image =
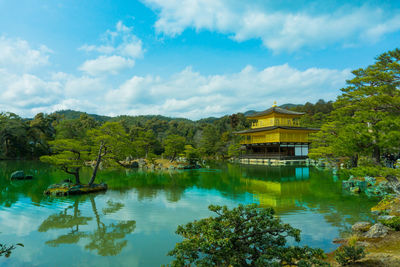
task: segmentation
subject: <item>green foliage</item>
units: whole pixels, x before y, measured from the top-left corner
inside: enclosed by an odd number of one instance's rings
[[[185,145],[184,154],[186,158],[189,162],[190,164],[194,164],[199,158],[199,154],[197,149],[196,149],[191,145]]]
[[[75,139],[58,139],[49,142],[53,154],[42,156],[40,160],[57,166],[67,173],[75,176],[76,182],[78,185],[80,183],[80,179],[79,175],[80,169],[84,166],[87,161],[95,160],[96,164],[91,178],[89,184],[93,183],[96,177],[97,170],[102,160],[106,166],[119,165],[124,166],[123,163],[127,156],[134,154],[134,147],[132,144],[121,123],[115,122],[107,122],[100,127],[88,130],[84,135],[85,137],[82,141]],[[93,126],[92,124],[89,128]]]
[[[159,146],[159,142],[156,137],[156,136],[153,131],[154,130],[147,130],[141,127],[132,127],[129,134],[131,140],[133,140],[133,144],[136,149],[135,154],[136,157],[147,157],[149,153],[154,153],[158,146]]]
[[[377,57],[376,62],[366,68],[354,70],[353,73],[355,77],[347,82],[347,87],[342,89],[342,93],[333,105],[334,110],[328,118],[328,121],[321,127],[321,131],[314,136],[313,142],[313,147],[310,152],[311,157],[348,157],[353,163],[352,165],[356,166],[358,157],[365,156],[374,159],[374,164],[380,164],[380,157],[382,153],[397,153],[400,149],[400,81],[399,77],[400,73],[400,49],[395,49]]]
[[[79,118],[75,119],[63,120],[59,122],[56,126],[56,139],[78,139],[80,140],[85,138],[88,130],[98,127],[100,123],[90,116],[84,113],[85,114],[81,114]]]
[[[346,177],[350,177],[348,176],[352,175],[356,177],[363,177],[367,176],[376,177],[385,177],[389,175],[400,176],[400,170],[398,169],[389,168],[385,167],[377,166],[369,167],[371,166],[367,167],[359,167],[348,169],[341,169],[340,172],[341,176]]]
[[[216,127],[210,124],[205,126],[202,132],[202,137],[200,143],[200,148],[203,154],[208,156],[215,155],[218,151],[222,144],[221,145],[219,134]]]
[[[173,135],[169,135],[164,141],[164,147],[165,151],[164,154],[166,157],[170,157],[172,163],[172,161],[174,161],[177,156],[185,150],[185,143],[186,141],[184,137],[175,134]]]
[[[28,139],[30,139],[29,143],[32,151],[32,156],[35,158],[48,153],[50,148],[48,141],[53,140],[55,136],[55,130],[53,124],[57,117],[51,116],[47,116],[42,113],[38,113],[34,118],[34,119],[29,122]]]
[[[317,128],[321,127],[325,123],[326,123],[330,113],[333,111],[333,102],[331,101],[326,102],[321,99],[314,104],[308,102],[303,105],[297,105],[293,107],[287,107],[294,111],[306,113],[300,118],[300,124],[305,127],[312,127]]]
[[[345,245],[336,250],[335,255],[335,260],[340,264],[344,266],[353,263],[358,260],[364,258],[366,253],[365,252],[364,247],[354,245],[350,245],[350,246]]]
[[[13,113],[0,113],[0,146],[1,156],[4,158],[19,158],[29,153],[28,144],[29,140],[28,135],[29,126],[17,115]]]
[[[87,134],[91,147],[91,151],[92,155],[97,155],[100,148],[102,145],[101,153],[101,157],[104,164],[108,166],[117,164],[118,165],[123,166],[123,162],[127,157],[136,153],[134,144],[130,140],[129,135],[125,131],[123,125],[119,122],[106,122],[101,126],[88,131]]]
[[[241,154],[240,153],[241,144],[235,143],[231,143],[228,148],[228,156],[231,157],[237,157]]]
[[[156,155],[153,153],[148,153],[147,159],[150,164],[154,164],[156,163],[157,155]]]
[[[167,156],[173,158],[184,152],[181,140],[185,140],[184,144],[191,145],[196,151],[196,157],[219,158],[223,159],[239,155],[239,137],[233,133],[250,127],[250,122],[242,112],[219,118],[207,118],[196,121],[180,118],[170,118],[158,115],[154,116],[122,116],[112,117],[102,116],[69,110],[64,110],[48,115],[41,113],[37,114],[33,119],[23,119],[12,113],[0,113],[0,158],[35,158],[52,153],[49,141],[56,139],[74,139],[87,143],[92,142],[87,135],[89,130],[97,129],[107,122],[120,123],[124,131],[132,143],[134,148],[129,155],[135,158],[146,158],[150,152],[160,156],[163,152]],[[304,105],[292,105],[288,107],[305,113],[303,126],[319,126],[326,118],[333,103],[321,100],[314,104],[308,103]],[[168,139],[173,136],[178,146],[174,146]]]
[[[50,141],[49,144],[54,154],[52,155],[47,155],[40,157],[41,161],[57,166],[62,170],[69,174],[73,175],[75,178],[75,183],[80,185],[80,178],[79,173],[81,168],[86,161],[90,159],[89,155],[90,147],[86,145],[82,142],[74,139],[57,139],[59,140]]]
[[[245,206],[241,205],[231,210],[226,207],[210,205],[209,209],[215,213],[216,217],[211,217],[188,223],[184,226],[178,226],[176,233],[182,236],[184,240],[176,245],[174,249],[167,254],[176,257],[171,266],[189,266],[192,264],[196,266],[294,266],[310,266],[313,264],[325,264],[322,261],[324,254],[322,250],[307,247],[287,246],[286,242],[288,237],[293,238],[296,242],[300,242],[300,230],[294,228],[287,224],[283,224],[280,219],[275,216],[272,208],[264,209],[255,204]]]
[[[390,219],[382,220],[379,221],[382,223],[382,224],[387,226],[397,231],[400,231],[400,217],[396,216]]]
[[[107,166],[116,164],[124,167],[123,161],[129,156],[134,153],[134,147],[128,136],[125,131],[123,125],[119,122],[105,122],[101,127],[90,130],[88,130],[87,135],[89,138],[91,147],[92,155],[96,155],[96,163],[93,170],[92,176],[89,182],[89,186],[93,184],[95,180],[99,166],[102,161]]]
[[[78,111],[76,111],[68,109],[69,110],[63,110],[57,111],[51,115],[53,115],[58,116],[63,118],[66,120],[70,120],[79,119],[82,115],[91,117],[97,121],[98,122],[103,123],[112,119],[108,116],[104,116],[93,114],[88,114],[84,112]]]

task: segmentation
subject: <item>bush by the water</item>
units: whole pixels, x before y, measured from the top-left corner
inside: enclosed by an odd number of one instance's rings
[[[381,220],[380,221],[383,225],[387,226],[397,231],[400,231],[400,217],[396,216],[395,217],[387,219]]]
[[[399,177],[400,175],[400,169],[396,169],[378,166],[367,166],[363,167],[358,167],[350,169],[342,169],[340,170],[340,174],[344,177],[354,176],[355,177],[363,177],[367,176],[376,177],[385,177],[389,175],[393,175]]]
[[[302,247],[298,246],[286,245],[288,237],[293,238],[296,242],[300,242],[300,230],[293,228],[289,224],[285,224],[275,215],[273,208],[262,208],[255,204],[247,205],[241,205],[230,210],[225,206],[209,206],[209,210],[215,213],[216,217],[211,217],[188,223],[184,226],[178,226],[176,233],[184,238],[182,242],[177,243],[175,247],[168,255],[176,257],[171,266],[295,266],[316,266],[327,265],[323,260],[325,256],[323,250],[311,248],[307,246]]]
[[[364,247],[353,245],[347,245],[343,246],[338,249],[337,250],[335,254],[335,260],[340,264],[343,266],[353,263],[356,261],[365,257],[365,252]]]

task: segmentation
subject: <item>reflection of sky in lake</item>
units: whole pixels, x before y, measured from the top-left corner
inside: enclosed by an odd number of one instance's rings
[[[196,219],[207,217],[211,215],[207,208],[211,204],[227,205],[233,207],[240,203],[258,203],[264,206],[273,205],[284,222],[301,229],[302,244],[322,248],[329,252],[337,246],[331,242],[351,223],[364,216],[374,202],[362,196],[350,196],[341,194],[340,181],[336,184],[329,173],[307,168],[276,168],[268,170],[263,166],[251,167],[232,165],[220,165],[221,171],[206,171],[182,172],[175,174],[153,174],[134,172],[121,172],[103,173],[102,179],[106,179],[111,188],[105,194],[77,197],[51,198],[39,195],[52,180],[55,171],[41,176],[42,180],[12,187],[5,182],[1,197],[8,197],[10,204],[0,204],[0,238],[9,244],[20,242],[26,247],[16,249],[10,259],[0,258],[0,265],[19,266],[23,265],[52,266],[107,266],[114,265],[137,266],[159,266],[171,261],[166,255],[181,238],[174,234],[177,226]],[[123,223],[129,221],[135,221],[134,231],[114,234],[116,244],[124,244],[115,256],[100,256],[99,250],[87,248],[92,240],[97,242],[103,237],[97,233],[110,233],[118,223]],[[84,218],[89,219],[77,227],[60,227],[60,224],[49,224],[46,230],[37,231],[52,219],[58,221],[66,217],[73,224]],[[110,204],[123,203],[114,210],[110,209]]]

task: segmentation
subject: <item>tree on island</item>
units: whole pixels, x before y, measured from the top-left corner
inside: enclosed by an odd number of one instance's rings
[[[378,56],[375,63],[365,68],[358,69],[351,72],[356,76],[347,82],[347,87],[341,89],[342,93],[334,104],[334,110],[331,115],[328,122],[321,127],[321,131],[315,135],[314,139],[312,144],[313,148],[310,152],[310,157],[332,157],[347,156],[351,160],[354,167],[357,165],[357,161],[360,156],[365,156],[373,159],[374,163],[379,165],[381,160],[381,155],[385,153],[398,153],[400,146],[400,49],[396,49]]]
[[[59,139],[49,142],[54,154],[46,156],[42,156],[40,160],[57,166],[65,172],[74,176],[76,185],[81,183],[79,174],[81,169],[89,161],[95,161],[93,172],[88,184],[89,186],[93,184],[96,178],[98,169],[102,162],[106,165],[119,165],[124,166],[123,161],[127,156],[131,155],[134,148],[123,128],[121,124],[117,122],[107,122],[98,128],[88,130],[83,140],[69,139]]]
[[[76,184],[80,184],[80,170],[84,165],[86,161],[90,160],[90,146],[86,145],[81,141],[73,139],[57,139],[59,140],[50,141],[49,144],[54,154],[40,157],[41,161],[54,165],[58,167],[65,172],[74,176]]]
[[[210,205],[209,209],[217,215],[189,223],[184,226],[178,226],[176,233],[183,236],[184,240],[176,245],[167,255],[176,257],[171,266],[188,266],[192,265],[201,266],[301,266],[328,265],[322,261],[325,256],[322,250],[308,247],[291,246],[287,245],[287,237],[293,238],[296,242],[300,242],[300,230],[294,228],[287,224],[283,224],[279,218],[275,216],[272,208],[264,209],[255,204],[241,205],[231,210],[225,207]]]
[[[87,134],[89,138],[91,144],[92,154],[97,153],[96,161],[92,175],[92,176],[89,182],[89,186],[93,184],[96,177],[97,171],[102,161],[107,165],[112,165],[117,164],[124,167],[123,161],[134,152],[134,147],[128,136],[125,131],[121,123],[117,122],[107,122],[100,127],[92,130],[89,130]]]

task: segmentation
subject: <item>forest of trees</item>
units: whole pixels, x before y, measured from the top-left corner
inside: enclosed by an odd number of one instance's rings
[[[171,118],[158,115],[136,116],[123,116],[111,117],[87,114],[83,112],[65,110],[49,114],[38,113],[33,119],[24,119],[13,113],[0,113],[0,159],[36,159],[52,152],[51,145],[54,140],[70,139],[77,140],[84,140],[89,130],[99,129],[106,123],[118,123],[127,136],[133,147],[131,153],[133,158],[138,158],[152,156],[163,156],[173,159],[181,155],[194,154],[198,157],[222,159],[237,155],[239,151],[239,137],[232,132],[250,128],[250,122],[242,112],[217,118],[207,118],[196,121],[180,118]],[[291,109],[307,113],[303,117],[301,122],[303,126],[320,127],[332,109],[332,102],[319,101],[315,104],[307,103],[303,105],[294,105]]]

